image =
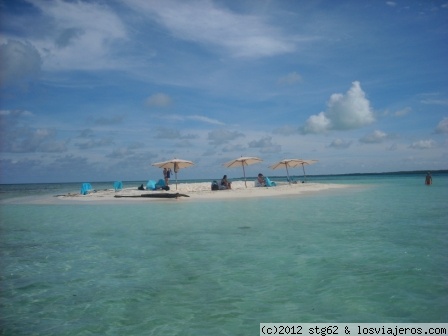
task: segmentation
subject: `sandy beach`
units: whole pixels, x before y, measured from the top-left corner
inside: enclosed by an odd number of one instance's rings
[[[74,201],[113,201],[118,202],[133,201],[166,201],[166,198],[152,197],[138,197],[142,195],[157,196],[167,194],[173,195],[178,193],[179,197],[174,199],[185,201],[198,200],[207,200],[264,197],[289,196],[340,188],[347,188],[349,185],[321,183],[299,183],[295,184],[281,183],[274,187],[255,187],[253,181],[247,181],[247,188],[244,181],[232,181],[232,189],[211,191],[211,183],[207,182],[193,183],[179,183],[176,190],[176,184],[170,185],[170,191],[159,190],[155,191],[147,190],[139,190],[135,187],[131,188],[125,188],[117,192],[112,189],[94,190],[85,195],[78,193],[69,193],[65,195],[57,195],[56,197],[61,200]]]

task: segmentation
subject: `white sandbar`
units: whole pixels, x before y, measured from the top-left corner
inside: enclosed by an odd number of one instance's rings
[[[178,197],[177,200],[188,201],[197,199],[206,200],[214,200],[261,197],[269,197],[298,195],[311,192],[317,192],[331,189],[346,188],[350,185],[321,183],[299,183],[295,184],[281,183],[274,187],[255,187],[253,181],[247,181],[247,188],[244,181],[232,181],[232,189],[211,191],[211,183],[207,182],[193,183],[181,183],[177,185],[172,184],[169,191],[159,190],[155,191],[145,190],[138,190],[136,187],[132,188],[126,188],[116,192],[112,189],[93,191],[86,195],[82,195],[79,193],[71,193],[64,195],[58,195],[57,198],[61,200],[90,201],[113,201],[117,202],[142,200],[144,201],[167,200],[164,198],[141,197],[133,198],[144,194],[156,195],[168,193],[173,194],[177,193],[190,196],[188,197]],[[135,196],[131,198],[125,198],[128,196]],[[121,196],[119,199],[114,196]]]

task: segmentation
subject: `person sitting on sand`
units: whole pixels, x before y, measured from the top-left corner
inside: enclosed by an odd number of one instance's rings
[[[255,187],[262,187],[266,186],[266,182],[264,177],[263,174],[259,173],[256,181],[255,182]]]
[[[228,175],[224,175],[221,181],[221,187],[223,187],[225,189],[231,189],[231,182],[228,181],[227,176]]]

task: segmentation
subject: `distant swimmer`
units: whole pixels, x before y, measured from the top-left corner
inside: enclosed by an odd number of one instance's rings
[[[432,183],[432,177],[430,172],[428,172],[425,178],[425,184],[427,185],[431,185]]]

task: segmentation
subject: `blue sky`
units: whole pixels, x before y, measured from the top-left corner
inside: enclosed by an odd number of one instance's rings
[[[180,171],[180,178],[218,178],[227,173],[231,179],[243,176],[240,169],[222,167],[223,162],[242,156],[259,156],[264,163],[248,167],[247,174],[282,175],[286,172],[269,170],[268,166],[284,158],[317,159],[318,163],[307,168],[308,174],[327,174],[448,169],[448,1],[323,0],[181,1],[120,0],[100,1],[18,0],[0,2],[0,90],[1,150],[0,183],[130,180],[144,181],[161,177],[161,171],[150,164],[176,157],[193,161],[196,166]]]

